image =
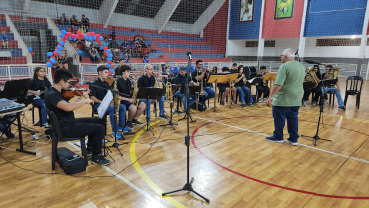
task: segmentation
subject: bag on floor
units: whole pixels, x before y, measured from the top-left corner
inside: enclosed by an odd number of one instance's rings
[[[197,103],[198,107],[198,111],[201,111],[199,112],[204,111],[207,109],[207,106],[204,104],[200,102],[196,102],[194,102],[190,107],[191,109],[195,109],[196,111],[196,103]]]
[[[64,147],[61,147],[57,149],[57,158],[56,158],[60,166],[64,171],[64,172],[68,175],[74,174],[82,172],[86,170],[86,164],[84,159],[70,150]]]

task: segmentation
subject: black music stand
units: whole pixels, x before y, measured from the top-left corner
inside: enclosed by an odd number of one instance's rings
[[[304,81],[303,85],[303,89],[306,90],[310,90],[315,87],[315,83],[312,82],[308,82]]]
[[[172,125],[178,125],[178,123],[173,123],[172,119],[173,113],[172,111],[173,107],[173,100],[170,100],[170,119],[168,123],[163,125],[159,125],[162,127],[163,126],[170,126],[175,130],[174,126]],[[176,92],[181,86],[182,85],[177,85],[173,84],[172,86],[171,84],[172,90],[172,96],[171,96],[173,99],[173,92]]]
[[[199,94],[201,90],[201,86],[188,86],[189,90],[189,94],[195,94],[197,97],[198,95]],[[191,121],[190,123],[193,123],[197,121],[195,120],[193,120],[189,110],[189,112],[187,115],[187,112],[183,118],[178,120],[179,121],[187,119],[187,117],[189,117]],[[181,89],[181,94],[185,94],[185,86],[186,85],[182,84]],[[189,99],[187,102],[187,106],[188,110],[190,108],[189,103]],[[196,106],[198,105],[197,100],[196,98]]]
[[[140,87],[136,97],[136,99],[146,99],[146,104],[148,105],[148,100],[151,99],[161,99],[162,95],[163,97],[164,90],[163,88],[147,87]],[[147,105],[146,107],[146,131],[150,131],[149,130],[152,132],[153,136],[154,134],[151,129],[152,127],[153,126],[149,126],[148,119],[148,107]]]
[[[251,89],[251,85],[257,85],[263,81],[263,79],[258,77],[256,79],[255,77],[251,83],[248,81],[247,80],[245,86]]]

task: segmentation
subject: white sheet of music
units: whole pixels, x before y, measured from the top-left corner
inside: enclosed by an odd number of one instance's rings
[[[250,83],[252,83],[253,82],[255,78],[253,78],[247,81]]]
[[[113,99],[113,95],[110,90],[109,90],[102,101],[102,102],[98,108],[97,109],[98,115],[99,113],[99,118],[102,119],[105,114],[106,111],[110,105]]]

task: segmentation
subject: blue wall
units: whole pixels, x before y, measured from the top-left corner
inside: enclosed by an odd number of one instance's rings
[[[254,20],[251,22],[239,22],[239,18],[240,0],[230,0],[230,12],[229,33],[229,39],[231,40],[244,39],[258,39],[259,37],[260,18],[261,14],[261,9],[262,1],[260,0],[253,0],[255,1],[254,10]]]
[[[362,34],[362,31],[365,13],[366,8],[367,0],[309,0],[308,3],[304,37],[321,36],[327,36],[350,35],[357,35]]]

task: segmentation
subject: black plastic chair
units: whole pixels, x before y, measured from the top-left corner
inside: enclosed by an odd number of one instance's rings
[[[346,83],[346,90],[344,102],[344,106],[346,106],[348,97],[350,95],[356,95],[356,106],[359,110],[360,103],[361,93],[363,81],[363,77],[357,76],[351,76],[347,78]],[[358,88],[359,84],[361,86]],[[350,86],[349,90],[348,87],[348,86]],[[350,80],[350,84],[349,82]]]
[[[52,170],[55,170],[55,163],[57,159],[57,148],[59,141],[67,141],[80,140],[81,145],[81,149],[84,160],[85,160],[86,166],[88,166],[88,161],[86,147],[85,141],[85,137],[73,138],[67,138],[63,137],[58,121],[58,120],[54,112],[50,111],[48,111],[48,114],[51,122],[52,128],[51,127],[52,135],[51,134],[52,142]]]

